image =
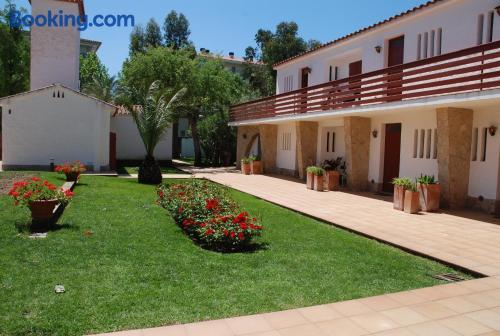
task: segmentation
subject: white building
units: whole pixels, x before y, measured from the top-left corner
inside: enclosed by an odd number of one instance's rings
[[[80,33],[77,27],[41,27],[33,26],[31,30],[31,48],[30,91],[12,96],[0,98],[0,103],[2,122],[2,161],[3,169],[29,168],[47,168],[51,162],[58,163],[79,160],[95,171],[115,169],[117,159],[143,159],[145,154],[138,132],[134,127],[131,115],[118,114],[115,106],[86,95],[79,92],[79,75]],[[55,13],[62,9],[65,14],[84,15],[83,0],[31,0],[32,15],[47,15],[48,9]],[[172,140],[172,132],[168,131],[158,149],[158,159],[171,160]]]
[[[325,44],[313,50],[276,64],[278,96],[238,105],[232,108],[232,125],[238,126],[238,157],[246,156],[259,137],[266,172],[279,172],[303,177],[306,166],[340,156],[346,158],[348,186],[354,190],[370,189],[391,192],[391,178],[398,176],[418,177],[422,173],[436,176],[442,184],[444,203],[452,207],[473,206],[492,211],[500,211],[500,135],[495,132],[500,123],[500,0],[435,0]]]

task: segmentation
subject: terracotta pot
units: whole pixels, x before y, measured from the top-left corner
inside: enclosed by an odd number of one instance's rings
[[[66,179],[66,181],[71,182],[77,182],[79,179],[80,173],[78,172],[68,172],[70,173],[65,173]]]
[[[440,193],[441,189],[439,184],[418,184],[418,189],[420,193],[420,205],[423,211],[428,212],[432,212],[439,211],[440,205]]]
[[[52,218],[54,210],[60,202],[57,200],[48,200],[44,201],[33,201],[28,204],[31,214],[33,220],[47,220]]]
[[[251,173],[255,175],[260,174],[262,174],[262,166],[261,161],[252,161],[251,164]]]
[[[410,214],[415,214],[419,212],[420,210],[419,196],[419,192],[415,192],[408,190],[405,191],[404,206],[404,211]]]
[[[251,171],[251,164],[249,163],[242,163],[241,166],[241,170],[244,175],[250,175]]]
[[[394,185],[394,196],[393,207],[394,209],[403,211],[404,209],[405,194],[405,190],[402,186]]]
[[[324,191],[324,176],[322,176],[314,175],[314,190],[317,191]]]
[[[314,187],[314,175],[311,173],[307,172],[307,176],[306,183],[307,189],[308,189],[312,190]]]
[[[336,171],[326,171],[326,175],[327,189],[329,191],[337,191],[339,190],[340,182],[340,172]]]

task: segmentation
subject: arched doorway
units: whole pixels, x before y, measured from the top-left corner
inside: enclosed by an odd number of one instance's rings
[[[260,134],[258,133],[254,134],[248,143],[244,155],[246,157],[254,156],[259,157],[261,157],[261,153]]]

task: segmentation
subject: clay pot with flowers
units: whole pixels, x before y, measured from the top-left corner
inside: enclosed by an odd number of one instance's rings
[[[407,189],[405,190],[404,203],[404,211],[407,213],[411,214],[415,214],[419,212],[421,208],[420,207],[419,193],[417,189],[417,184],[413,182],[411,182],[411,183],[407,185]]]
[[[8,194],[14,199],[14,205],[19,206],[25,206],[30,209],[32,219],[35,221],[49,220],[53,215],[56,207],[61,204],[66,204],[72,197],[74,193],[70,190],[63,190],[47,181],[36,177],[31,177],[33,178],[20,181],[14,183]]]
[[[423,211],[430,212],[439,211],[440,205],[440,197],[441,189],[439,183],[436,181],[434,176],[425,175],[421,175],[417,180],[417,187],[420,194],[420,205]]]
[[[320,167],[315,166],[311,166],[306,168],[307,176],[307,188],[309,189],[313,189],[316,191],[324,191],[324,180],[325,170]]]
[[[340,187],[340,173],[339,169],[342,165],[342,157],[338,157],[337,159],[333,160],[325,160],[322,165],[322,167],[325,171],[327,188],[328,191],[338,191]]]
[[[55,169],[57,173],[64,174],[66,177],[66,181],[71,182],[76,182],[78,181],[81,174],[82,173],[86,171],[86,167],[79,161],[75,161],[73,162],[65,163],[62,165],[58,165]]]
[[[405,197],[405,192],[411,185],[413,183],[411,179],[407,177],[397,177],[392,180],[392,184],[394,185],[394,190],[393,207],[394,209],[403,211],[404,209]]]
[[[241,159],[241,170],[244,175],[250,175],[251,171],[251,161],[249,158],[245,157]]]

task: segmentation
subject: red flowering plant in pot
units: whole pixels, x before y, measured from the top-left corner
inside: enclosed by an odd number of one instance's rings
[[[63,174],[66,176],[66,180],[69,182],[76,182],[79,180],[80,174],[86,171],[87,170],[85,166],[79,161],[75,161],[73,162],[65,163],[62,165],[57,165],[55,169],[57,173]]]
[[[47,220],[51,218],[57,205],[61,204],[65,204],[73,197],[73,192],[69,190],[63,190],[47,181],[34,176],[32,178],[16,182],[13,185],[8,194],[14,199],[14,205],[19,206],[25,206],[30,209],[33,220]]]
[[[234,252],[246,250],[252,246],[253,239],[261,234],[262,226],[258,224],[257,219],[252,217],[246,212],[240,209],[236,203],[229,197],[225,188],[206,181],[191,180],[185,183],[175,184],[164,184],[159,186],[157,191],[158,197],[158,204],[168,210],[175,221],[193,241],[208,249],[226,252]]]

